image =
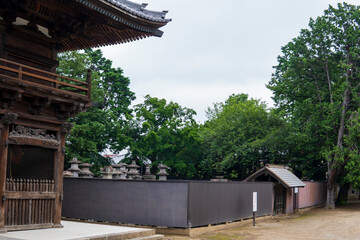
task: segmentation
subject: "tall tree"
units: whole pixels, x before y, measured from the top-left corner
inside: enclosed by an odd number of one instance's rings
[[[155,167],[162,162],[171,168],[170,170],[171,176],[182,178],[195,178],[197,175],[197,162],[200,156],[198,134],[197,136],[198,126],[194,119],[195,111],[191,109],[182,107],[178,104],[173,102],[168,102],[164,99],[155,98],[148,95],[145,98],[144,103],[136,105],[134,108],[135,116],[128,123],[128,131],[126,135],[130,147],[131,157],[138,159],[143,163],[149,160]]]
[[[255,99],[248,99],[248,95],[243,94],[232,95],[223,103],[219,103],[215,104],[213,109],[208,109],[208,120],[201,129],[200,133],[202,144],[202,148],[203,158],[201,162],[201,172],[204,178],[210,178],[217,174],[224,175],[229,178],[243,179],[253,173],[260,164],[259,160],[265,160],[269,162],[279,161],[283,161],[283,158],[274,158],[275,155],[280,156],[280,151],[276,151],[264,142],[270,142],[264,140],[268,135],[273,134],[281,124],[280,120],[272,116],[263,102]]]
[[[110,60],[105,58],[100,50],[95,50],[89,49],[82,52],[77,51],[62,53],[59,57],[60,62],[58,72],[63,75],[77,79],[84,80],[86,76],[87,69],[92,69],[92,105],[86,112],[78,114],[75,118],[69,120],[75,124],[67,140],[66,147],[66,161],[75,156],[83,161],[93,163],[95,172],[102,166],[109,164],[109,160],[100,155],[106,149],[111,149],[116,150],[124,148],[126,144],[124,137],[120,137],[126,122],[126,118],[131,112],[130,106],[131,101],[135,99],[134,94],[129,88],[129,79],[123,76],[123,71],[119,68],[113,68]]]
[[[323,16],[319,17],[315,20],[310,19],[309,29],[301,30],[300,35],[294,39],[282,48],[282,55],[278,57],[278,64],[275,68],[275,72],[268,86],[274,93],[275,103],[291,123],[298,134],[309,140],[307,144],[316,144],[311,147],[321,161],[327,165],[327,207],[335,208],[335,182],[340,179],[340,176],[345,174],[344,181],[357,182],[356,171],[352,166],[359,163],[358,139],[353,130],[358,123],[360,77],[359,79],[360,53],[360,11],[359,7],[344,3],[335,8],[331,6],[325,11]]]

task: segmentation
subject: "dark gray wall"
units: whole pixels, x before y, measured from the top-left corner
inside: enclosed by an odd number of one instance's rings
[[[257,192],[258,198],[257,202],[258,210],[255,216],[260,216],[267,215],[272,213],[272,183],[253,183],[231,182],[227,183],[215,182],[190,182],[189,189],[189,220],[192,227],[203,226],[210,224],[220,223],[252,217],[253,202],[252,200],[253,192]]]
[[[64,199],[63,203],[62,216],[72,218],[92,220],[156,226],[183,227],[187,227],[187,214],[188,182],[174,182],[128,181],[114,180],[96,179],[64,178]]]
[[[64,196],[62,217],[92,220],[136,224],[155,226],[162,226],[183,228],[201,226],[246,218],[252,216],[252,192],[258,192],[258,209],[257,216],[272,214],[272,183],[248,183],[236,182],[224,183],[201,181],[129,181],[98,179],[64,178]]]

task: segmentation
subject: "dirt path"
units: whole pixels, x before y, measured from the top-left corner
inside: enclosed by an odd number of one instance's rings
[[[284,216],[270,219],[266,219],[257,223],[257,225],[254,229],[251,222],[242,227],[219,231],[199,236],[194,238],[184,237],[179,237],[171,236],[172,240],[196,239],[233,240],[237,239],[248,240],[325,240],[360,240],[360,202],[352,202],[347,206],[333,210],[329,210],[321,208],[312,209],[288,216]]]

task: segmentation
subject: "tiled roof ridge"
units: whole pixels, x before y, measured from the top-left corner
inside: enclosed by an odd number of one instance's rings
[[[167,19],[165,18],[166,14],[168,11],[161,11],[163,12],[149,10],[145,9],[148,4],[145,3],[141,4],[136,3],[128,0],[104,0],[130,13],[148,20],[159,22],[163,22],[166,23],[171,21],[171,19]]]

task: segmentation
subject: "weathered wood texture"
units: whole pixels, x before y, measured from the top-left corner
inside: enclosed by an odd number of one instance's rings
[[[6,181],[7,158],[7,146],[6,141],[8,137],[9,127],[9,126],[4,124],[0,122],[0,198],[1,196],[0,203],[0,232],[2,232],[6,231],[5,228],[5,201],[4,197]]]
[[[6,199],[5,210],[5,223],[7,230],[15,230],[26,229],[39,228],[39,225],[46,225],[48,226],[53,224],[54,212],[54,198],[55,200],[54,184],[54,180],[32,179],[12,179],[8,178],[6,181],[6,188],[5,195]]]
[[[30,192],[54,192],[54,180],[46,179],[30,179],[14,178],[16,179],[7,178],[6,180],[6,184],[5,191],[10,192],[21,192],[25,191]]]
[[[81,81],[52,73],[28,66],[4,59],[0,59],[0,77],[9,79],[14,80],[25,85],[29,85],[28,84],[59,92],[63,94],[79,95],[84,96],[89,96],[88,82]],[[87,80],[90,81],[90,79]]]
[[[62,210],[63,190],[63,174],[64,158],[65,150],[64,145],[65,147],[65,142],[66,132],[64,131],[65,132],[60,132],[58,133],[60,138],[60,145],[57,151],[55,151],[54,156],[54,164],[56,171],[54,172],[55,194],[56,192],[55,200],[55,204],[54,221],[55,227],[61,227],[61,214]]]

